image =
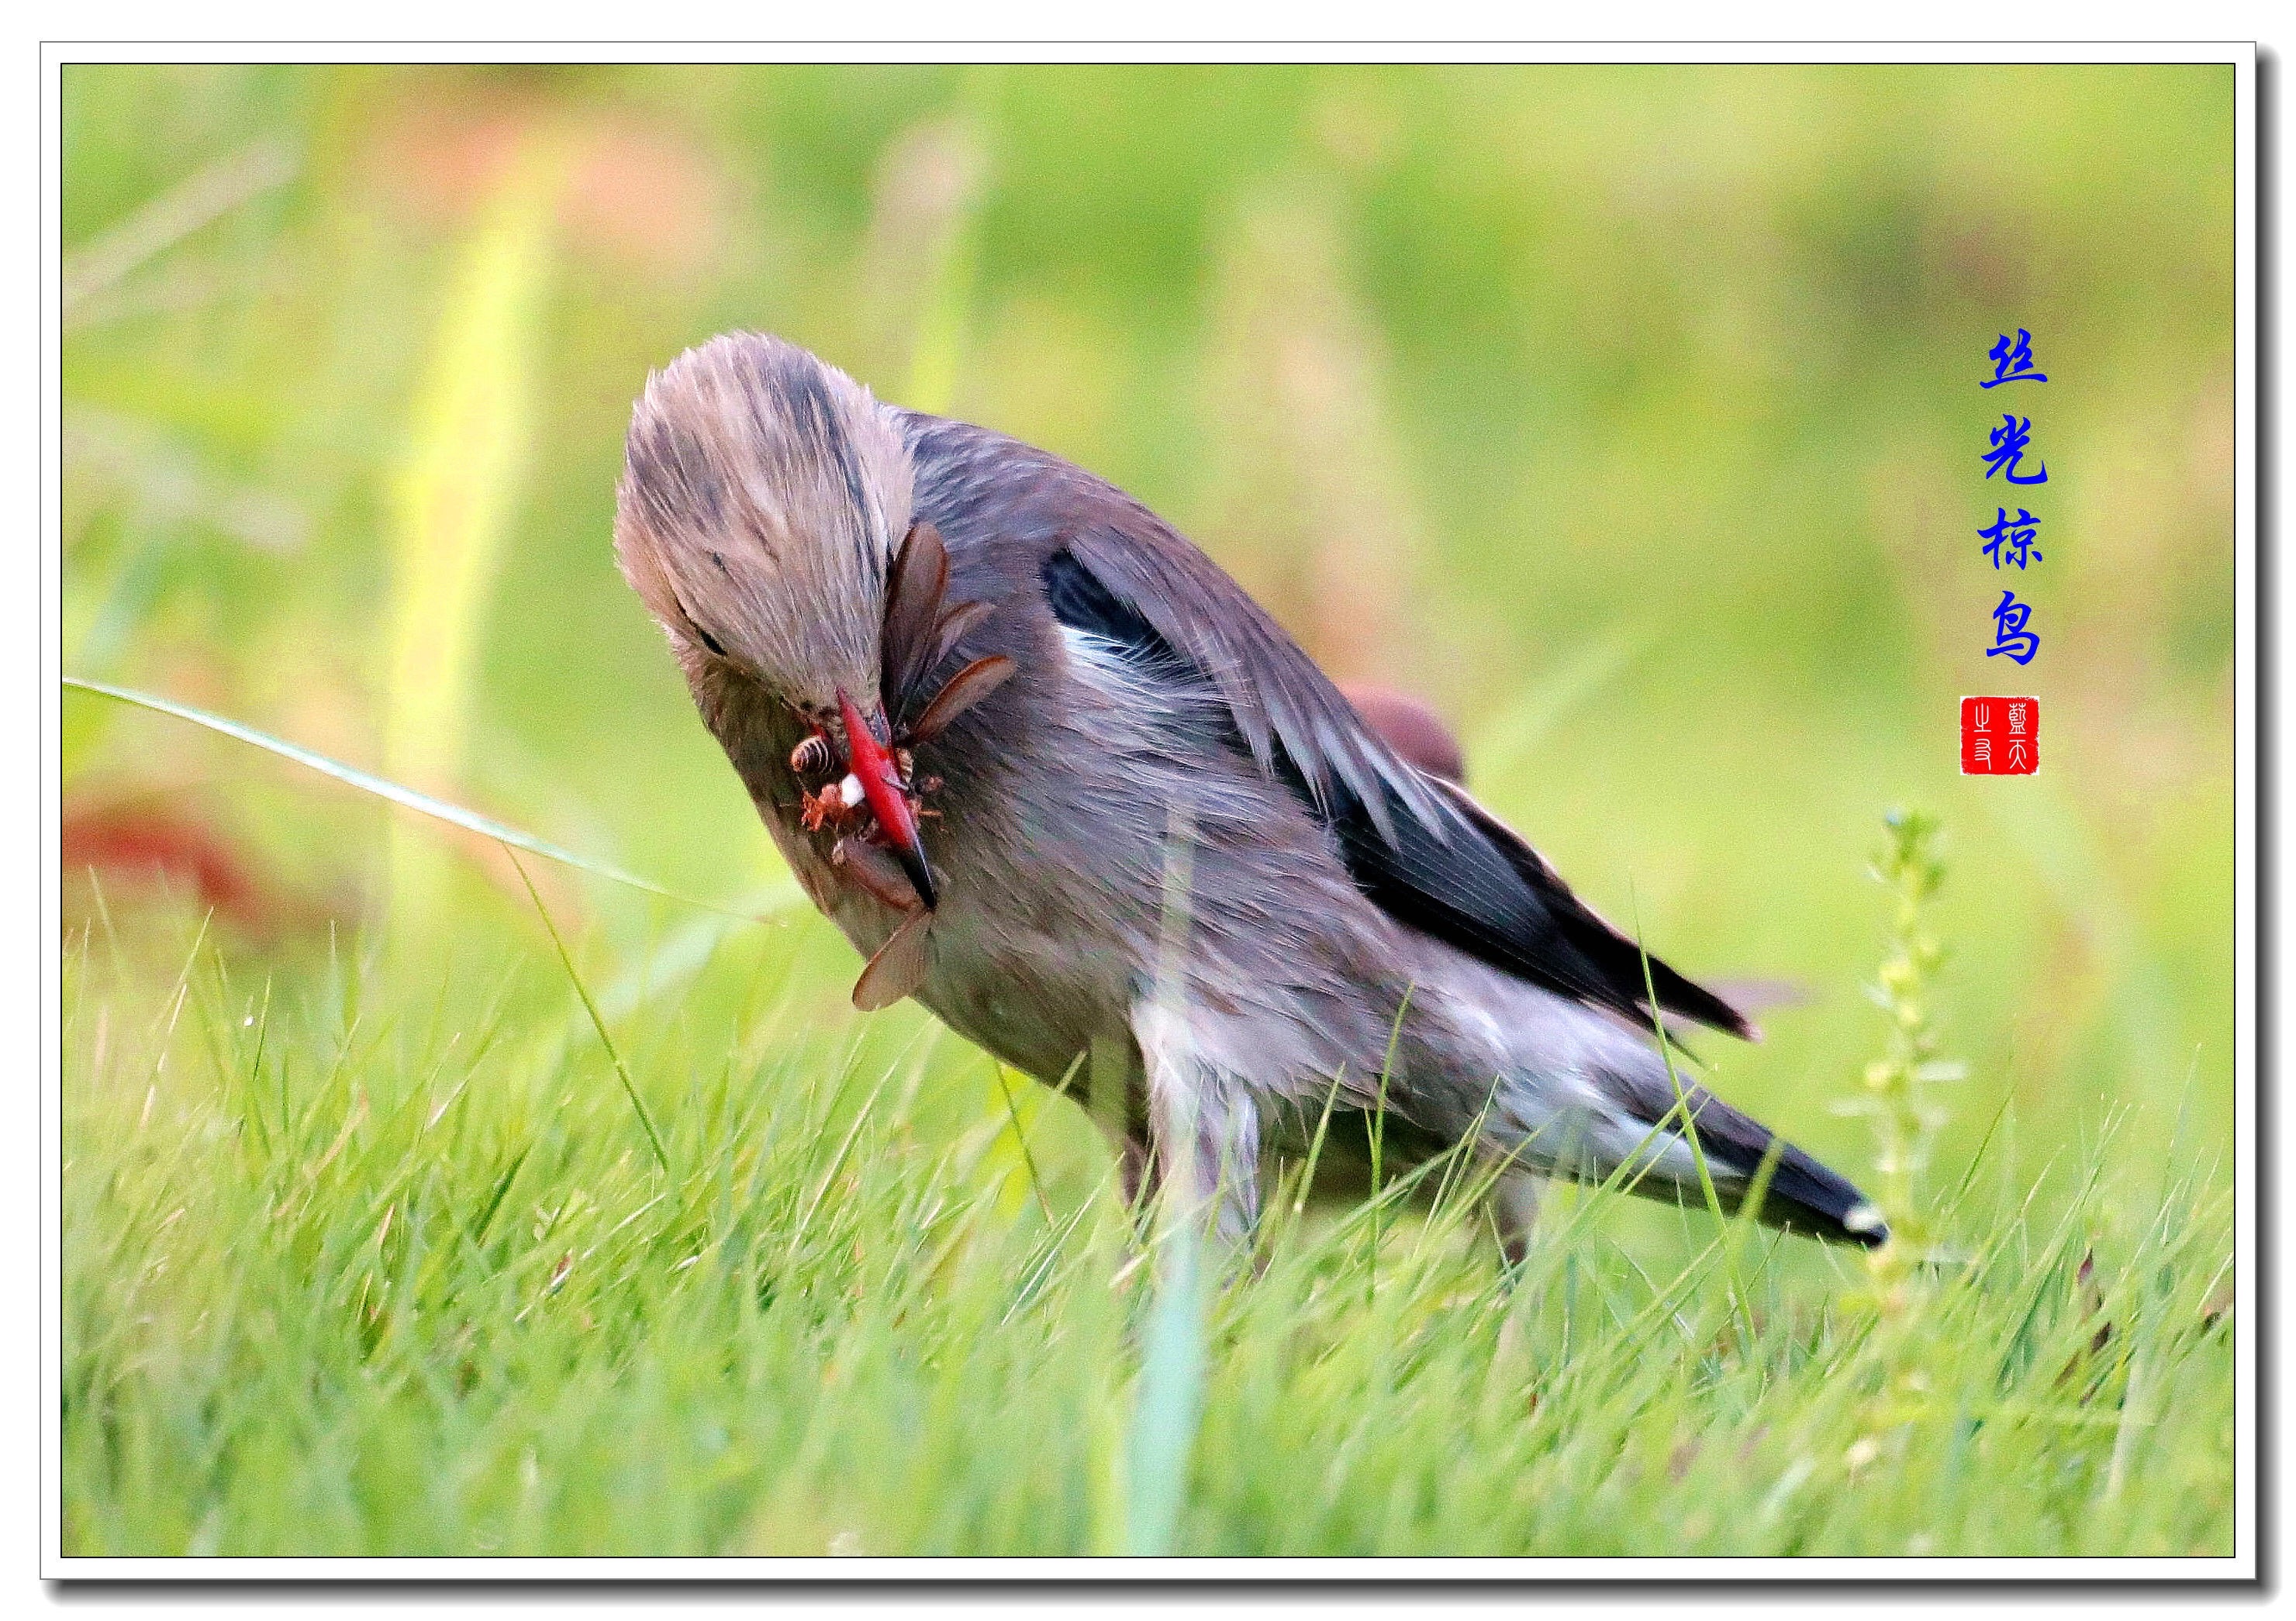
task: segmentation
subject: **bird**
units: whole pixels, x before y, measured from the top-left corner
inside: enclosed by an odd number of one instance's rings
[[[1299,1153],[1341,1114],[1378,1123],[1390,1167],[1456,1152],[1477,1168],[1505,1258],[1524,1257],[1546,1179],[1602,1177],[1650,1197],[1739,1208],[1783,1230],[1872,1248],[1888,1225],[1857,1186],[1680,1072],[1664,1020],[1757,1037],[1742,1011],[1668,965],[1584,904],[1534,847],[1464,789],[1455,745],[1370,695],[1359,710],[1264,609],[1196,545],[1118,487],[1058,456],[987,429],[882,402],[847,373],[780,336],[741,331],[710,338],[651,373],[631,412],[612,533],[619,569],[663,630],[696,706],[805,893],[865,959],[852,1001],[870,1011],[910,997],[996,1060],[1058,1089],[1100,1064],[1119,1072],[1119,1108],[1104,1112],[1129,1192],[1173,1191],[1210,1232],[1243,1241],[1257,1226],[1264,1157]]]

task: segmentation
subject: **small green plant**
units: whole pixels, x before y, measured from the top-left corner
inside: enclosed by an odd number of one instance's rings
[[[1923,1180],[1939,1133],[1951,1115],[1936,1093],[1939,1086],[1965,1077],[1965,1064],[1941,1057],[1932,1002],[1935,982],[1948,954],[1929,924],[1930,909],[1946,875],[1937,819],[1921,812],[1898,809],[1884,816],[1888,840],[1870,868],[1874,878],[1889,888],[1894,902],[1889,951],[1867,994],[1889,1019],[1885,1049],[1863,1072],[1864,1093],[1844,1107],[1871,1120],[1876,1141],[1877,1195],[1891,1228],[1892,1240],[1874,1257],[1877,1273],[1885,1282],[1898,1281],[1931,1252],[1936,1237],[1924,1200]]]

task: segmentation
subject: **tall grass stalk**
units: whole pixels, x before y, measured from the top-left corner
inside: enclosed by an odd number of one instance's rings
[[[551,225],[566,165],[554,143],[537,136],[521,147],[462,247],[413,408],[411,440],[397,495],[384,699],[385,760],[389,774],[423,790],[451,791],[458,782],[475,707],[479,659],[493,583],[523,495],[538,419],[541,321],[552,263]],[[390,853],[392,916],[417,937],[436,921],[439,878],[437,847],[394,825]]]
[[[1201,1417],[1206,1355],[1206,1229],[1225,1194],[1228,1165],[1202,1166],[1199,1088],[1161,1077],[1168,1094],[1159,1097],[1159,1077],[1152,1072],[1150,1108],[1158,1121],[1161,1187],[1153,1210],[1150,1236],[1153,1292],[1147,1308],[1123,1479],[1128,1553],[1162,1555],[1175,1551]],[[1161,1050],[1143,1054],[1150,1065],[1177,1066],[1193,1061],[1185,1039],[1187,937],[1191,925],[1194,833],[1187,809],[1176,804],[1167,838],[1158,971],[1153,987]],[[1208,1207],[1201,1191],[1208,1172],[1219,1181]]]

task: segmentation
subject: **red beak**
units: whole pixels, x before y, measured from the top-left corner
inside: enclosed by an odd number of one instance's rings
[[[846,734],[849,765],[890,848],[928,909],[937,906],[938,896],[915,820],[892,756],[857,706],[840,687],[837,694]]]

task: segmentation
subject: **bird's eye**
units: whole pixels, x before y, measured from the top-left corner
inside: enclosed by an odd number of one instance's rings
[[[694,628],[701,642],[710,653],[721,659],[726,658],[725,648],[705,629],[697,625]]]

